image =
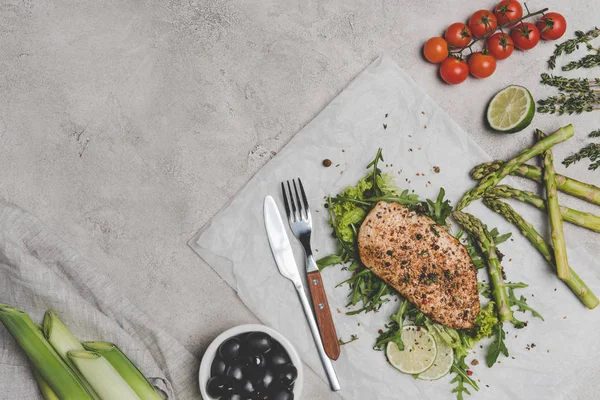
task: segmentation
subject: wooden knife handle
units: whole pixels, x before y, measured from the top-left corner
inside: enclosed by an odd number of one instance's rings
[[[325,351],[331,360],[338,360],[340,353],[340,346],[330,310],[320,272],[316,271],[307,274],[308,284],[310,290],[316,317]]]

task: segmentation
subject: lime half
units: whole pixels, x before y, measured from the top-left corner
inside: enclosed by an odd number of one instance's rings
[[[418,378],[424,380],[435,380],[440,378],[446,375],[450,370],[452,366],[454,359],[453,353],[453,349],[449,346],[442,340],[436,340],[436,357],[431,367],[426,370],[418,375]]]
[[[404,350],[400,351],[395,342],[388,342],[386,349],[386,354],[389,362],[396,368],[402,372],[410,374],[418,374],[425,371],[432,366],[436,357],[436,344],[434,338],[426,331],[416,326],[407,326],[403,328],[402,337],[404,345]]]
[[[523,86],[512,85],[505,88],[496,94],[489,103],[487,111],[487,122],[492,129],[502,132],[508,133],[512,133],[520,131],[527,127],[531,122],[535,113],[535,102],[530,92]]]

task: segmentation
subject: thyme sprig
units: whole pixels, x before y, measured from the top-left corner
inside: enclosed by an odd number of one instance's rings
[[[589,51],[594,49],[589,42],[600,35],[600,28],[595,27],[595,28],[584,33],[583,31],[575,31],[575,38],[571,39],[557,45],[552,56],[548,59],[548,65],[550,69],[554,69],[556,66],[556,58],[561,56],[563,54],[569,54],[573,53],[577,48],[578,50],[580,44],[585,43],[585,44]]]
[[[588,167],[589,170],[596,170],[600,165],[600,143],[590,143],[576,153],[572,155],[565,158],[562,162],[566,167],[588,157],[592,163]],[[588,136],[591,138],[595,138],[600,137],[600,129],[591,132]]]
[[[560,91],[567,92],[579,92],[594,91],[600,89],[600,78],[596,78],[590,81],[588,78],[569,78],[542,73],[541,76],[541,83],[550,86],[557,87]]]
[[[541,113],[559,114],[560,115],[566,113],[570,115],[574,113],[580,114],[584,112],[589,112],[600,109],[600,91],[596,90],[588,90],[586,91],[564,93],[557,96],[552,96],[538,101],[539,106],[537,110]]]
[[[585,56],[579,60],[573,61],[562,67],[562,71],[569,71],[574,69],[585,68],[592,68],[600,65],[600,52],[597,54],[590,54]]]
[[[565,158],[562,163],[567,167],[583,159],[588,158],[591,162],[589,166],[588,165],[588,170],[596,170],[600,165],[600,143],[590,143],[572,155]]]

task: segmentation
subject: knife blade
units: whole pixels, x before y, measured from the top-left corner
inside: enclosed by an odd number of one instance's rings
[[[285,228],[284,224],[274,199],[270,196],[266,196],[264,203],[264,220],[268,238],[275,261],[280,273],[289,280],[293,282],[301,302],[304,313],[308,321],[310,330],[316,345],[318,353],[328,378],[332,391],[340,390],[340,384],[331,361],[325,352],[316,320],[311,306],[305,292],[304,287]]]

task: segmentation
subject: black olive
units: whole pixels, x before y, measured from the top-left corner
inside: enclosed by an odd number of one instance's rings
[[[225,374],[227,367],[226,363],[221,359],[217,356],[213,361],[213,362],[211,366],[211,375],[212,377],[217,376],[221,376],[225,375]]]
[[[278,350],[274,349],[268,353],[267,354],[267,363],[269,366],[276,367],[276,368],[286,364],[291,363],[290,362],[288,355],[282,350]]]
[[[240,354],[240,341],[236,338],[230,338],[221,344],[219,348],[218,352],[221,358],[227,363],[237,360]]]
[[[260,380],[259,378],[259,386],[261,389],[268,390],[271,386],[275,380],[275,376],[274,371],[268,368],[264,370],[264,374]]]
[[[256,391],[256,389],[252,381],[250,380],[245,380],[240,387],[240,393],[245,396],[250,397],[254,395]]]
[[[227,393],[226,385],[226,381],[221,377],[213,377],[208,380],[207,385],[207,393],[212,397],[219,398]]]
[[[247,349],[250,354],[261,354],[265,353],[271,349],[271,337],[267,334],[263,332],[252,332],[246,338],[245,342]]]
[[[269,400],[292,400],[294,399],[294,395],[292,391],[288,388],[279,388],[279,389],[275,391],[269,396]]]
[[[226,377],[235,382],[239,382],[243,380],[244,376],[244,371],[242,366],[238,364],[236,364],[229,366],[226,373]]]
[[[284,366],[279,370],[278,375],[279,381],[284,385],[288,387],[292,385],[295,381],[298,373],[296,367],[290,364]]]
[[[261,368],[265,367],[266,363],[265,358],[262,354],[257,354],[259,355],[252,355],[245,357],[244,361],[245,365],[246,365],[251,368]]]
[[[265,373],[265,368],[255,368],[247,367],[245,371],[245,376],[247,379],[251,379],[255,381],[261,381]]]

